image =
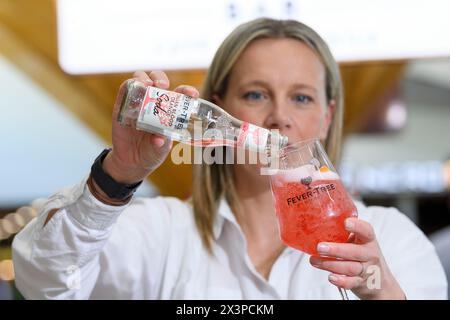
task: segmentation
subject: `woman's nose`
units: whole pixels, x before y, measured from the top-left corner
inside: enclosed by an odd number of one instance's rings
[[[289,129],[292,127],[292,121],[290,116],[286,109],[287,108],[284,108],[280,105],[276,105],[272,107],[270,112],[266,118],[265,123],[266,127],[270,129],[278,129],[281,131]]]

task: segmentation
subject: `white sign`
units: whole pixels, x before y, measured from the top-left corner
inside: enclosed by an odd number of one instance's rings
[[[222,41],[238,24],[262,16],[283,19],[295,19],[303,22],[315,29],[327,42],[338,61],[384,60],[450,56],[450,0],[366,0],[293,0],[289,1],[275,0],[243,0],[239,1],[213,0],[165,0],[161,1],[141,0],[57,0],[58,45],[60,66],[67,72],[72,74],[128,72],[140,69],[188,69],[207,68],[216,50]]]

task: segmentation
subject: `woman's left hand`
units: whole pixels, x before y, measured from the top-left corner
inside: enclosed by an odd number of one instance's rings
[[[383,256],[372,227],[368,222],[354,218],[348,218],[345,223],[346,229],[352,233],[348,243],[335,243],[323,242],[318,244],[317,250],[320,256],[311,256],[310,263],[315,267],[324,270],[330,271],[329,280],[331,283],[339,287],[350,290],[361,299],[406,299],[405,295],[398,283],[391,273]]]

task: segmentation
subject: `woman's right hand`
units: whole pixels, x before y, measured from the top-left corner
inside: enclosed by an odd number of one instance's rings
[[[130,184],[140,181],[161,165],[168,155],[171,149],[172,141],[159,135],[137,130],[135,128],[122,126],[117,120],[117,116],[119,111],[121,98],[125,91],[126,86],[124,81],[120,87],[113,110],[112,127],[112,141],[113,147],[104,160],[103,165],[104,170],[114,179],[118,182]],[[148,75],[142,71],[138,71],[134,73],[134,77],[142,81],[150,86],[158,87],[162,89],[169,89],[169,80],[166,74],[161,71],[153,71]],[[193,87],[184,85],[176,88],[174,91],[179,92],[197,98],[200,93]]]

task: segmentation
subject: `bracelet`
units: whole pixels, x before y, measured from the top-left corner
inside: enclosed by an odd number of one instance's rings
[[[132,195],[125,199],[121,200],[117,200],[111,199],[102,192],[93,180],[91,175],[89,175],[89,176],[86,183],[92,195],[98,200],[103,203],[107,205],[114,206],[121,206],[125,205],[132,199]]]

